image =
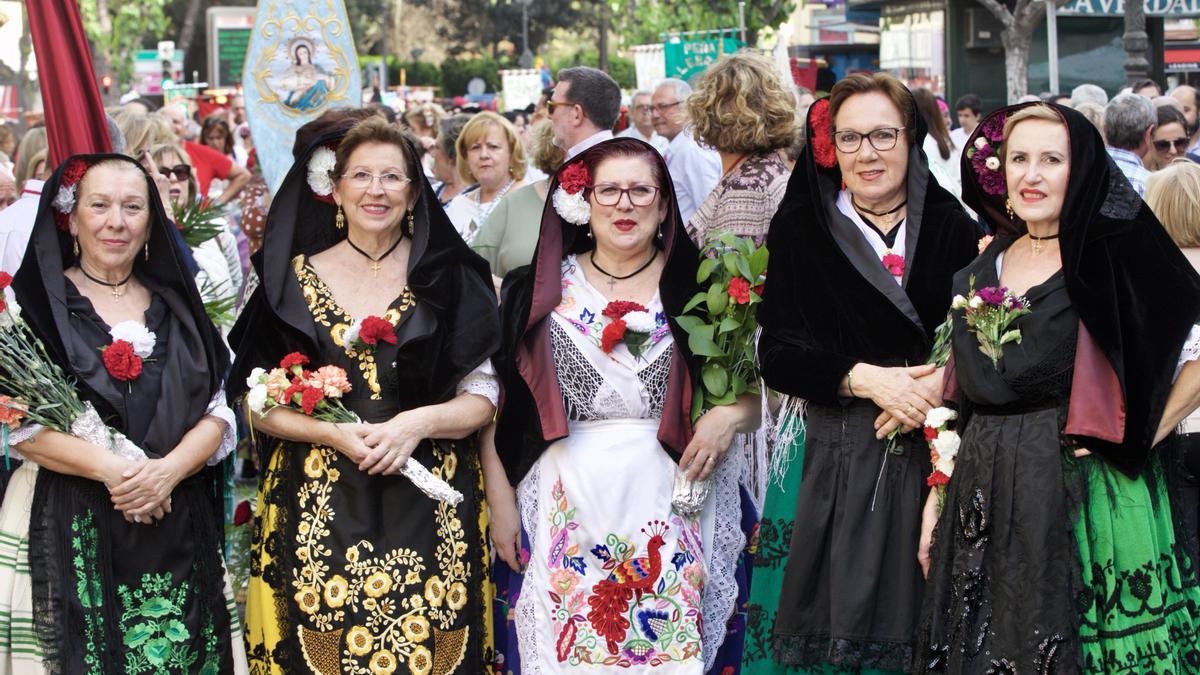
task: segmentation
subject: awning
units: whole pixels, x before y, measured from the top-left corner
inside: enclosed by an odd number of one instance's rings
[[[1165,72],[1183,72],[1200,71],[1200,45],[1193,44],[1179,47],[1166,47],[1164,54]]]

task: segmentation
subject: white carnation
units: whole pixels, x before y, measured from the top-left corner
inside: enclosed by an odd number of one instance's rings
[[[967,300],[964,296],[960,295],[956,295],[952,300],[951,309],[961,309],[966,308],[968,304]]]
[[[264,413],[268,398],[267,389],[265,384],[260,384],[251,388],[247,394],[247,403],[251,411],[260,415]]]
[[[649,312],[639,311],[634,311],[626,314],[622,317],[626,324],[628,330],[639,333],[652,333],[657,327],[657,323],[655,319]]]
[[[257,387],[261,382],[266,374],[265,368],[254,368],[247,378],[246,381],[247,386],[251,388]]]
[[[0,312],[0,329],[8,329],[13,327],[20,318],[20,307],[15,300],[6,302],[6,309]]]
[[[971,298],[968,304],[969,307],[973,309],[978,309],[983,304],[983,300],[980,296],[976,295]]]
[[[336,154],[328,148],[322,146],[314,151],[308,163],[307,180],[309,186],[316,195],[327,196],[331,194],[333,189],[333,183],[332,172],[336,164]]]
[[[566,192],[563,188],[559,187],[555,192],[552,200],[554,208],[563,220],[576,225],[586,225],[590,220],[590,206],[584,197],[582,190],[573,195]]]
[[[955,464],[955,459],[947,459],[940,457],[934,466],[935,470],[939,471],[949,477],[953,475]]]
[[[954,410],[944,407],[938,407],[930,410],[926,416],[925,426],[936,429],[946,425],[948,422],[957,418],[957,414]]]
[[[76,196],[76,184],[68,186],[60,186],[52,205],[61,213],[70,213],[74,207]]]
[[[123,340],[130,343],[136,355],[144,359],[151,356],[156,342],[156,335],[139,322],[130,320],[121,322],[112,327],[110,334],[114,341]]]
[[[994,156],[989,156],[991,157],[986,158],[985,163],[986,168],[990,170],[995,171],[1000,168],[1000,161],[998,157]]]
[[[348,350],[352,349],[359,339],[359,334],[362,327],[362,320],[356,320],[343,334],[343,347]]]
[[[932,442],[933,448],[939,455],[939,461],[949,461],[956,457],[961,441],[957,432],[947,430],[940,433]]]

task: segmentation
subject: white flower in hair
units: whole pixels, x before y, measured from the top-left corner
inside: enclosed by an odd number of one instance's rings
[[[156,342],[156,335],[142,324],[128,319],[117,324],[109,331],[114,341],[123,340],[129,343],[137,356],[144,359],[151,356]]]
[[[333,150],[323,146],[314,151],[308,163],[307,180],[309,186],[314,193],[320,196],[329,196],[333,190],[333,183],[332,172],[336,164],[336,156]]]
[[[590,207],[582,191],[572,194],[568,193],[561,187],[555,190],[552,200],[555,210],[564,220],[575,225],[587,225],[590,221]]]
[[[657,323],[653,315],[648,312],[642,311],[633,311],[625,314],[622,318],[625,322],[628,330],[639,333],[652,333],[657,327]]]
[[[997,171],[1000,167],[1000,159],[995,156],[991,156],[986,158],[985,163],[986,168],[992,171]]]
[[[56,210],[65,214],[72,212],[76,199],[76,184],[70,185],[61,185],[52,203]]]

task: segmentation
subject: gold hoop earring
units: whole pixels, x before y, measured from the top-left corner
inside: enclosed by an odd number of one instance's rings
[[[1016,217],[1012,207],[1011,197],[1006,195],[1005,204],[1005,208],[1008,216],[1011,221]]]
[[[407,218],[408,224],[408,233],[411,238],[414,235],[415,229],[415,219],[413,210],[409,210]]]
[[[76,257],[80,257],[81,253],[77,235],[76,237],[73,237],[73,248],[72,246],[73,253]]]
[[[341,230],[345,228],[345,224],[344,215],[341,207],[339,204],[338,208],[335,223],[337,229]]]

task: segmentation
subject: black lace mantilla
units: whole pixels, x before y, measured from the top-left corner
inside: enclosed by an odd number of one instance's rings
[[[860,669],[872,669],[890,671],[908,671],[912,662],[913,652],[911,644],[858,641],[843,639],[831,639],[827,636],[775,636],[773,643],[776,662],[784,664],[807,666],[823,664],[846,668],[846,672],[855,672]]]

